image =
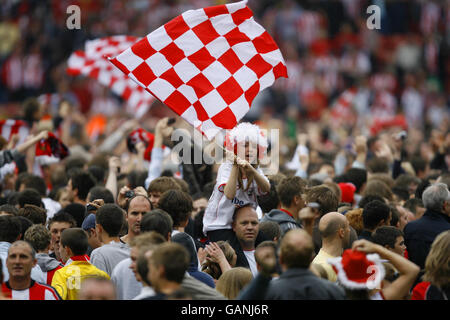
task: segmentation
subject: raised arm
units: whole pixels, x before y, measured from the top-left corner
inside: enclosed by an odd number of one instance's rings
[[[17,152],[22,153],[24,152],[33,145],[37,142],[42,139],[47,139],[48,137],[48,131],[41,131],[38,135],[34,136],[32,136],[27,140],[18,146],[16,148]]]
[[[233,164],[229,178],[224,188],[224,193],[227,198],[227,199],[231,200],[235,197],[236,193],[236,187],[238,175],[239,168],[237,164]]]
[[[111,191],[114,197],[114,200],[116,200],[118,191],[117,188],[117,175],[119,172],[121,163],[119,158],[115,156],[114,156],[109,159],[109,171],[107,179],[105,186],[107,189]]]
[[[169,118],[165,117],[158,121],[155,128],[155,132],[154,143],[151,155],[151,161],[149,165],[148,175],[145,181],[145,186],[147,190],[152,180],[153,180],[160,176],[162,171],[163,152],[162,147],[164,138],[170,137],[173,131],[173,127],[168,124]]]
[[[383,259],[390,261],[395,268],[400,272],[400,276],[387,287],[382,289],[383,296],[387,300],[402,300],[409,292],[421,269],[416,265],[400,255],[393,252],[379,245],[366,240],[358,240],[353,243],[352,249],[368,253],[376,253]]]

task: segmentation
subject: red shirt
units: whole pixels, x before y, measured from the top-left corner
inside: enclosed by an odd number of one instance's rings
[[[16,300],[61,300],[61,298],[53,287],[39,283],[31,279],[31,284],[29,288],[24,290],[15,290],[11,288],[8,280],[2,284],[2,291],[6,297]]]

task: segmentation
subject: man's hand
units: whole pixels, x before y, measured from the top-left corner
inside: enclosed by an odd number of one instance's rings
[[[367,141],[366,137],[361,135],[362,136],[357,136],[355,139],[353,146],[354,149],[357,154],[366,154],[367,152]]]
[[[94,210],[89,210],[88,213],[94,213],[101,207],[105,204],[103,199],[97,199],[93,200],[94,201],[88,203],[87,205],[91,205],[97,209]]]
[[[125,195],[128,190],[129,192],[130,188],[127,186],[125,186],[121,188],[117,197],[117,203],[121,208],[125,208],[126,206],[127,199]]]
[[[155,130],[155,135],[158,134],[162,136],[164,138],[170,137],[172,133],[174,128],[173,127],[168,125],[169,118],[167,117],[165,117],[157,122]]]
[[[146,190],[141,186],[136,187],[134,190],[133,190],[136,196],[137,195],[141,195],[147,197],[148,197],[148,194]]]
[[[277,263],[275,252],[273,248],[268,246],[263,246],[265,247],[257,247],[255,251],[255,260],[257,264],[258,271],[268,276],[276,272],[276,261]]]
[[[219,246],[214,242],[212,242],[208,245],[206,245],[205,250],[207,254],[206,256],[206,260],[217,263],[219,264],[221,260],[226,260],[226,258],[223,252]]]
[[[378,158],[383,158],[387,159],[389,163],[393,162],[394,157],[391,150],[389,146],[386,142],[380,140],[376,143],[376,147],[375,154]]]

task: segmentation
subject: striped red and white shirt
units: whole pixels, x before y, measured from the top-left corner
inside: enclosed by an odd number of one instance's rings
[[[15,300],[61,300],[61,298],[53,287],[43,284],[37,282],[31,279],[31,284],[29,288],[24,290],[15,290],[11,288],[8,280],[2,284],[2,291],[6,297]]]
[[[43,270],[43,273],[45,277],[47,285],[51,285],[52,280],[55,272],[63,267],[61,266],[55,267],[57,268],[44,272]]]

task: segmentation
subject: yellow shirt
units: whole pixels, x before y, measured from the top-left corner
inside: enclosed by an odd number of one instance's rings
[[[332,267],[327,261],[330,258],[334,258],[334,257],[325,252],[322,248],[316,256],[312,262],[314,264],[318,264],[322,266],[325,270],[326,271],[328,280],[331,281],[335,282],[337,279],[337,275]]]
[[[78,300],[78,293],[81,287],[81,282],[85,279],[89,277],[102,277],[110,279],[109,275],[105,272],[99,269],[93,265],[89,262],[85,261],[72,261],[70,264],[56,271],[53,277],[51,286],[55,288],[63,300]]]

